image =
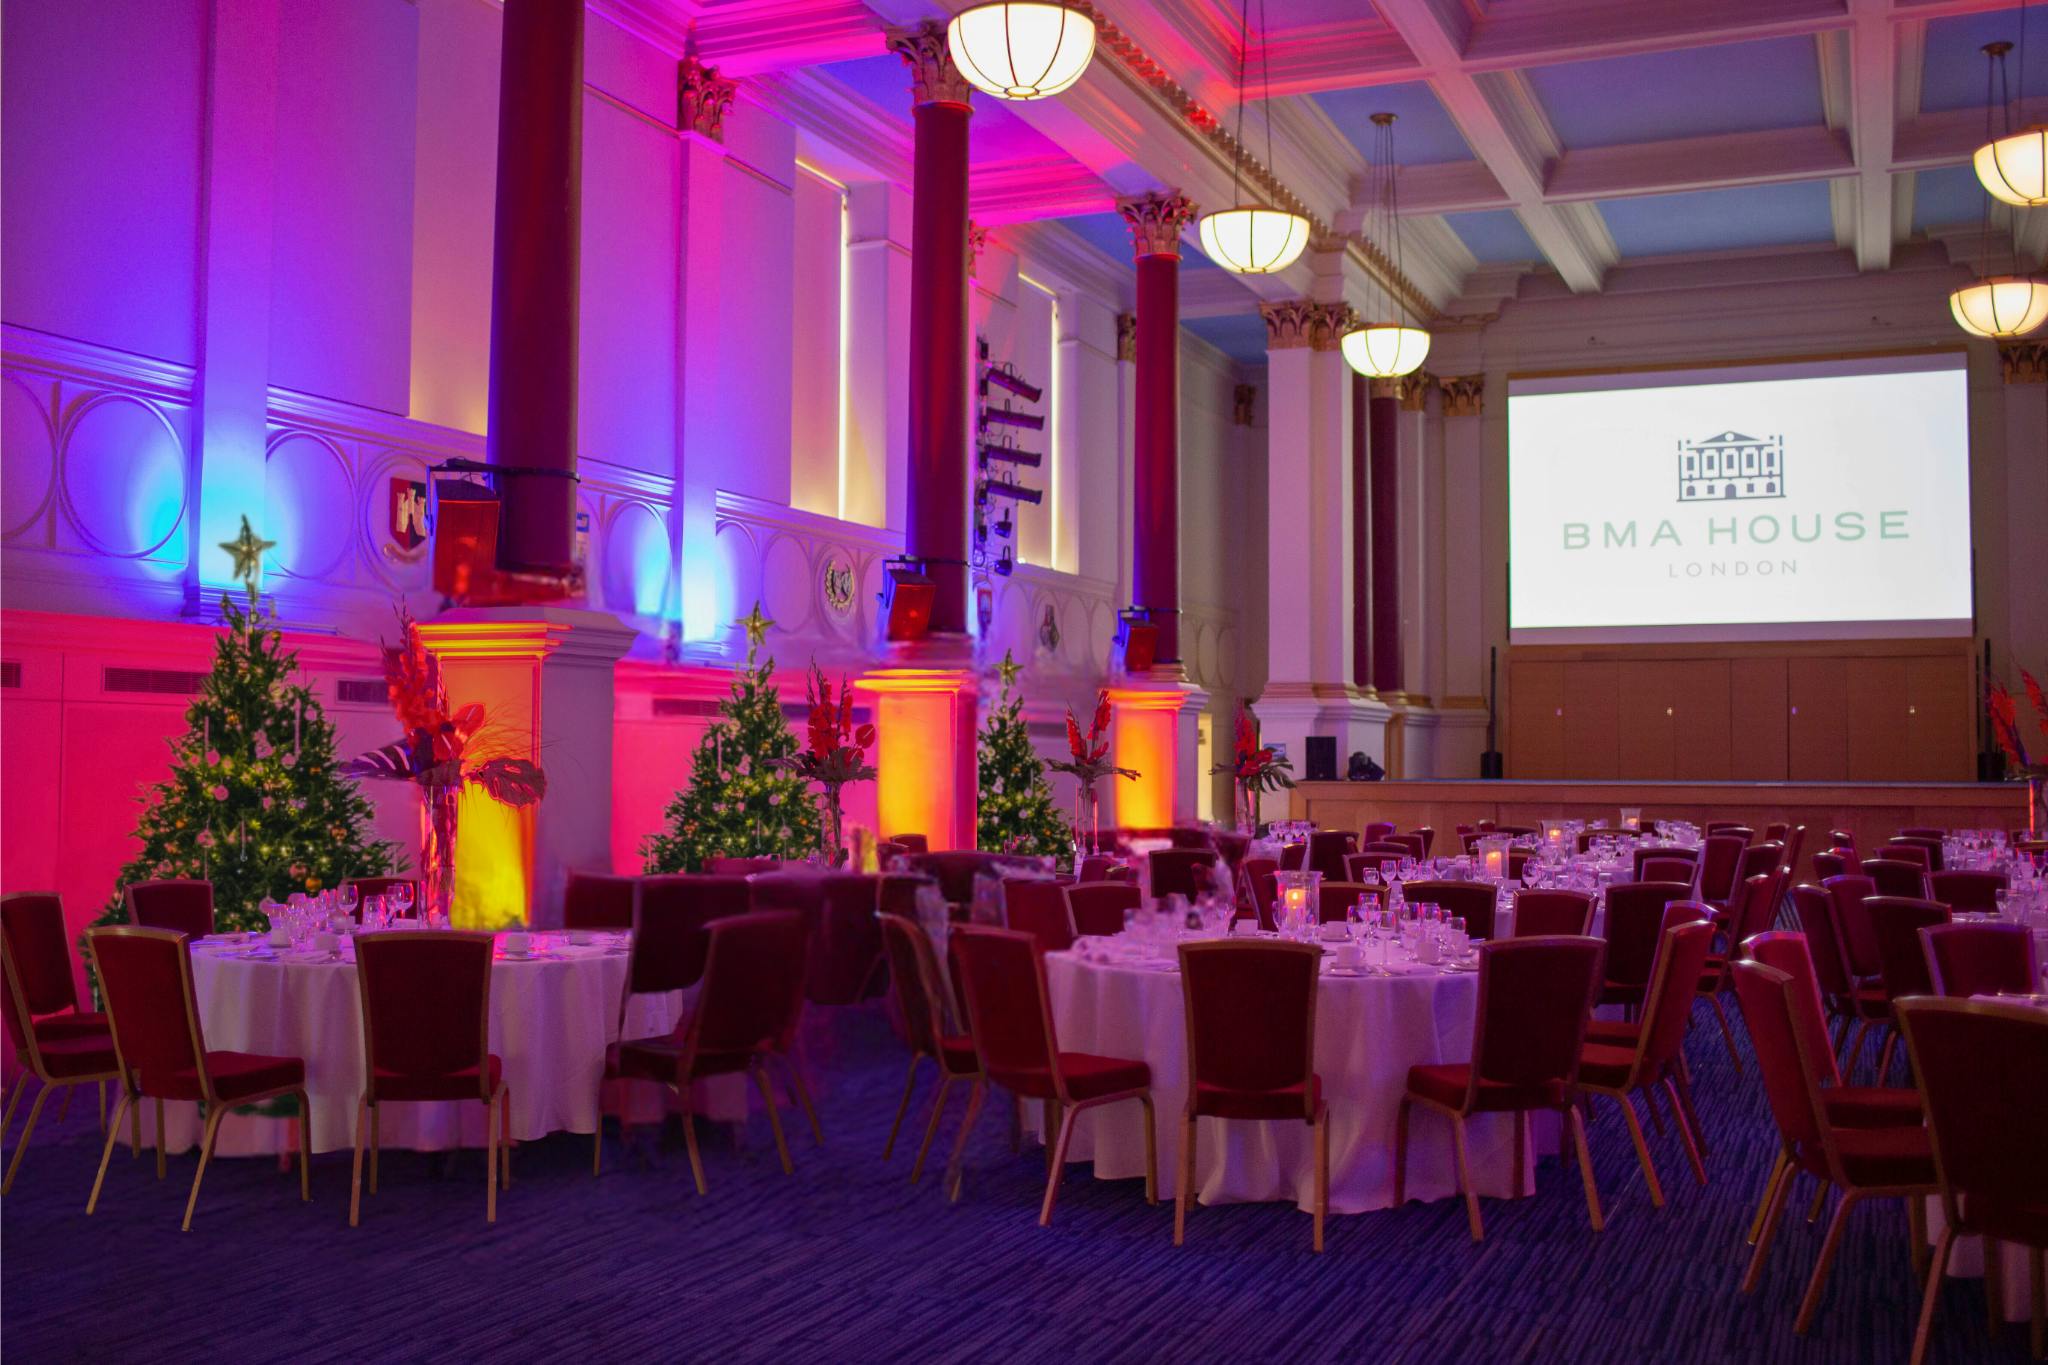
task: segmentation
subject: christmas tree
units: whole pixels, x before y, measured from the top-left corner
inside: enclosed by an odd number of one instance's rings
[[[756,607],[740,623],[748,637],[746,660],[736,671],[729,698],[720,703],[720,718],[707,729],[694,754],[689,786],[677,794],[664,812],[666,828],[648,836],[641,846],[647,873],[702,872],[710,859],[722,856],[800,859],[819,848],[820,832],[818,811],[805,779],[781,765],[798,752],[798,743],[785,718],[777,690],[771,681],[774,659],[758,657],[771,621]]]
[[[162,878],[200,878],[212,881],[216,927],[223,931],[267,928],[259,902],[339,884],[345,877],[387,874],[394,868],[394,845],[370,837],[371,803],[336,771],[335,732],[314,693],[298,676],[297,655],[283,648],[281,632],[261,606],[254,590],[263,548],[244,519],[240,538],[222,545],[235,557],[237,573],[248,585],[245,603],[222,597],[225,627],[216,640],[213,667],[185,716],[188,731],[170,742],[174,757],[170,776],[142,794],[144,810],[135,834],[142,848],[117,876],[115,894],[98,922],[126,923],[121,890],[133,882]]]
[[[1032,747],[1021,713],[1023,698],[1011,691],[1020,668],[1007,653],[997,670],[1003,684],[979,737],[978,847],[987,850],[1056,857],[1071,850],[1072,833],[1055,803],[1045,775],[1046,765]]]

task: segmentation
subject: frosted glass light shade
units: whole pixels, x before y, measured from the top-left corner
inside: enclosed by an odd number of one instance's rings
[[[1967,332],[1987,338],[2013,338],[2032,332],[2048,320],[2048,282],[2028,277],[2005,276],[1979,279],[1951,293],[1950,304],[1955,321]]]
[[[2039,207],[2048,204],[2048,125],[2035,125],[1978,147],[1973,158],[1975,173],[1986,191],[2005,203],[2020,207]]]
[[[1305,217],[1276,209],[1241,206],[1204,215],[1199,224],[1199,237],[1204,253],[1225,270],[1241,274],[1271,273],[1285,268],[1299,257],[1308,243],[1309,227]]]
[[[948,44],[955,67],[975,88],[1001,99],[1025,102],[1058,94],[1077,82],[1091,61],[1096,39],[1095,25],[1088,16],[1048,0],[1000,0],[961,11],[948,25]]]
[[[1348,364],[1358,373],[1375,378],[1394,378],[1413,372],[1425,362],[1431,343],[1431,335],[1423,329],[1392,323],[1379,323],[1359,327],[1345,334],[1340,341],[1342,352]]]

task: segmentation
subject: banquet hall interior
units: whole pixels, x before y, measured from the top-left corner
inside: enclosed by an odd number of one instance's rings
[[[0,1082],[0,1349],[12,1360],[547,1358],[1954,1362],[2048,1360],[2048,157],[2048,6],[1951,0],[0,0]]]

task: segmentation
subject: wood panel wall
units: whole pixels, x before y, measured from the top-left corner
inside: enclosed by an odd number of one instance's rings
[[[1763,645],[1524,647],[1511,650],[1507,662],[1506,750],[1509,778],[1617,781],[1949,782],[1970,780],[1974,773],[1975,723],[1971,646],[1965,639]]]

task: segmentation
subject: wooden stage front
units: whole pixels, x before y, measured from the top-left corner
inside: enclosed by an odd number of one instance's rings
[[[1435,848],[1442,850],[1455,826],[1490,819],[1500,823],[1534,825],[1545,819],[1603,820],[1618,826],[1621,807],[1639,808],[1643,817],[1740,821],[1760,831],[1776,820],[1809,826],[1806,850],[1824,849],[1827,830],[1848,829],[1866,850],[1908,826],[2015,829],[2026,825],[2025,784],[1925,783],[1785,783],[1490,781],[1391,780],[1376,782],[1299,782],[1291,793],[1290,816],[1315,821],[1322,827],[1358,830],[1373,820],[1393,821],[1403,831],[1426,825],[1440,832]]]

